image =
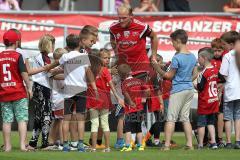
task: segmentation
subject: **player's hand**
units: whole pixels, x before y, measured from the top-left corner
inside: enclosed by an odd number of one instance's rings
[[[114,75],[118,75],[118,72],[117,65],[116,65],[112,67],[111,70],[111,74]]]
[[[95,89],[94,92],[95,92],[95,96],[97,100],[99,99],[99,95],[98,90]]]
[[[134,102],[130,101],[130,104],[129,104],[132,108],[136,108],[136,104]]]

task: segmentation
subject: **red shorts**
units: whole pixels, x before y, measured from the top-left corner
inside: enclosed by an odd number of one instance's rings
[[[64,109],[62,109],[58,110],[52,111],[52,117],[55,119],[63,119],[64,117]]]

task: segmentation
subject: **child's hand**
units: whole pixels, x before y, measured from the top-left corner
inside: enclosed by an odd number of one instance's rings
[[[94,90],[97,101],[99,98],[99,94],[97,90]]]
[[[129,104],[132,108],[136,108],[136,104],[134,102],[130,101],[130,104]]]
[[[29,88],[27,92],[29,93],[27,93],[30,101],[31,98],[32,100],[33,94],[31,88],[30,90]]]
[[[111,70],[111,74],[114,75],[118,75],[118,72],[117,65],[116,65],[112,67]]]
[[[119,104],[124,108],[125,108],[125,104],[124,99],[123,101],[120,97],[118,100],[118,104]]]

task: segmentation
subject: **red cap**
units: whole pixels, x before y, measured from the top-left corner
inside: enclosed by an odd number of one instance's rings
[[[21,40],[21,35],[17,33],[13,30],[9,30],[5,32],[3,36],[3,40],[4,44],[8,43],[12,43],[15,44],[16,42]]]

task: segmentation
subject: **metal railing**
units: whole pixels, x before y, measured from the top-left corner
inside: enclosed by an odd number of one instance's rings
[[[0,14],[28,14],[32,15],[39,14],[46,14],[50,15],[63,14],[61,15],[69,14],[73,14],[90,15],[109,16],[116,16],[117,14],[116,12],[112,12],[94,11],[44,11],[28,10],[24,11],[26,10],[17,11],[11,10],[13,11],[0,11]],[[204,15],[213,16],[219,16],[217,17],[227,16],[240,17],[240,15],[238,14],[229,13],[221,12],[137,12],[139,13],[134,13],[135,16],[169,16],[167,17],[176,16],[206,16]]]

